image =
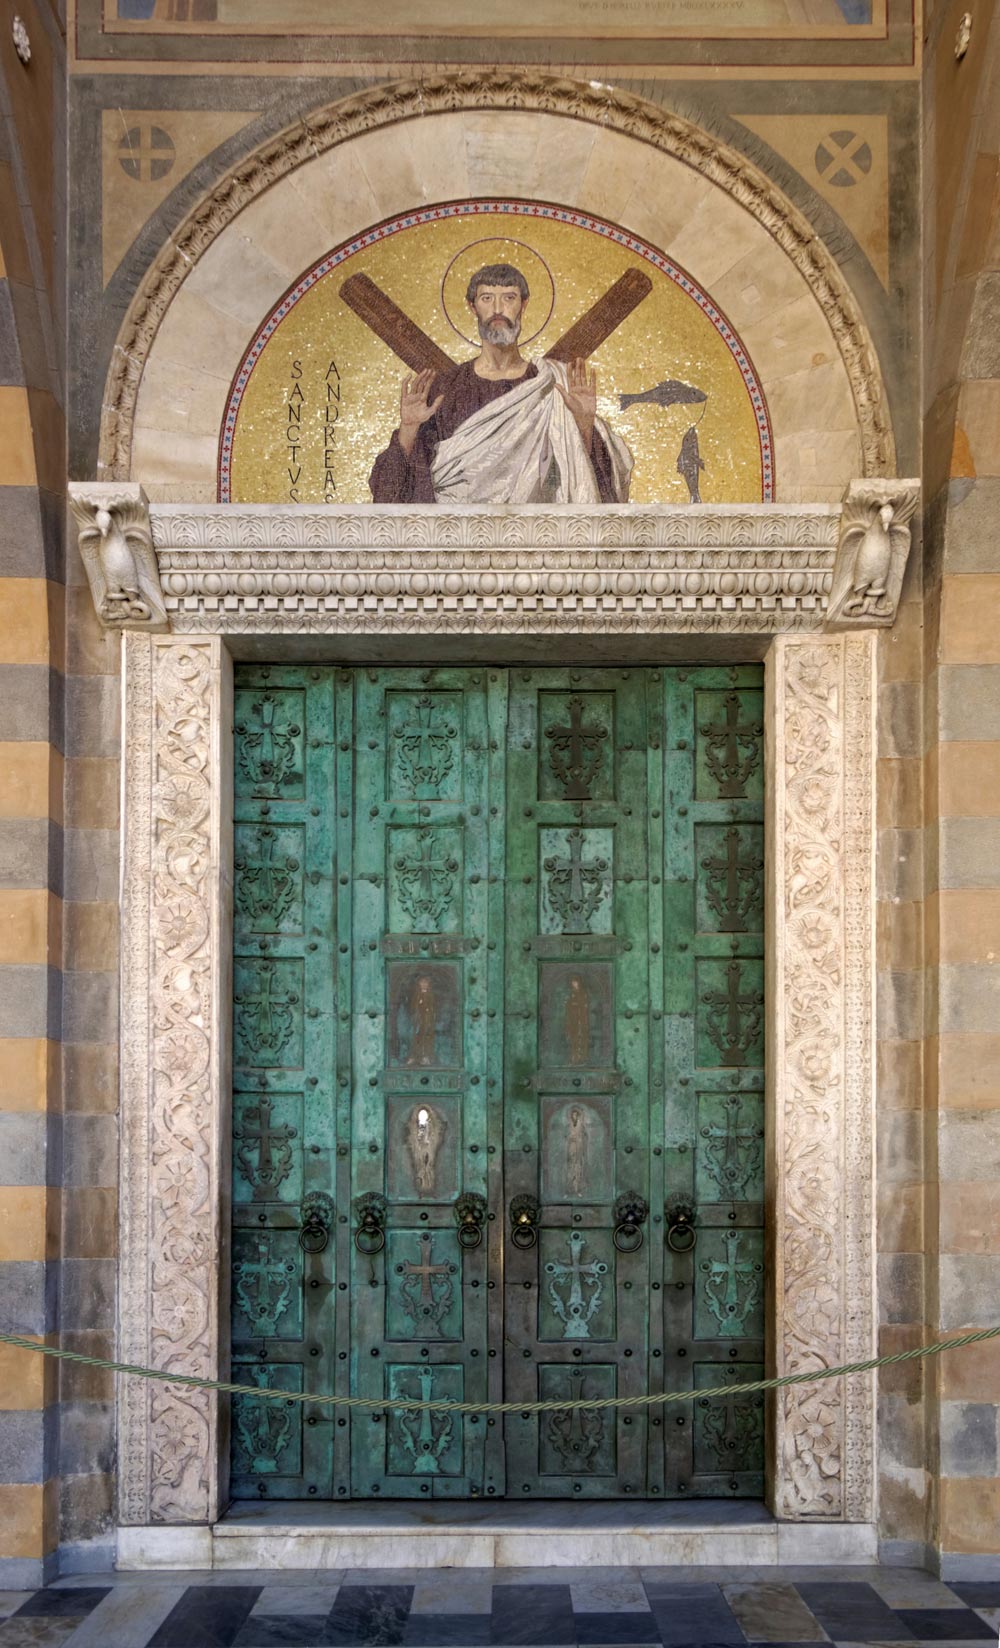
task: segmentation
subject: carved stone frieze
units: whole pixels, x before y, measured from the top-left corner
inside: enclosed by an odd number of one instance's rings
[[[911,542],[911,522],[919,503],[920,480],[853,481],[845,495],[835,564],[826,617],[826,629],[835,630],[891,626],[895,618]]]
[[[167,618],[163,603],[149,517],[148,499],[141,486],[134,483],[96,483],[69,486],[70,505],[77,523],[79,546],[99,619],[109,627],[159,631],[167,628]]]
[[[764,633],[823,625],[839,516],[832,506],[621,507],[516,510],[387,506],[375,508],[153,504],[151,518],[167,613],[174,631],[268,631],[635,632],[728,630]]]
[[[220,812],[227,756],[222,748],[224,653],[219,640],[157,640],[130,634],[127,639],[122,980],[122,1244],[120,1344],[128,1360],[211,1378],[218,1375],[219,1125],[223,1043],[221,995],[229,971],[220,924],[222,830]],[[170,1384],[126,1380],[120,1412],[121,1520],[127,1523],[205,1521],[218,1514],[217,1403],[209,1394]]]
[[[417,81],[382,84],[304,116],[237,163],[190,211],[151,264],[134,295],[113,350],[103,401],[100,472],[108,478],[127,478],[131,471],[132,434],[139,383],[159,325],[181,283],[223,229],[248,205],[281,178],[330,149],[380,127],[463,109],[532,110],[597,124],[678,158],[731,197],[766,229],[805,280],[827,318],[849,378],[857,417],[864,473],[872,477],[893,472],[894,443],[885,390],[876,353],[860,311],[835,258],[806,218],[748,158],[680,115],[597,81],[579,81],[534,70],[478,68],[428,75]]]
[[[874,637],[782,638],[772,647],[768,677],[770,750],[768,878],[769,1057],[773,1098],[769,1119],[775,1211],[776,1374],[796,1373],[874,1355],[872,1225],[873,987],[872,922],[874,846],[872,802]],[[779,1518],[865,1520],[872,1515],[873,1386],[870,1374],[811,1386],[805,1383],[778,1393],[775,1411],[774,1509]]]

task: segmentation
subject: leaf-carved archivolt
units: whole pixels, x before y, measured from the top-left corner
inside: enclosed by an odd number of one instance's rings
[[[113,349],[104,395],[100,450],[103,475],[122,480],[130,474],[134,416],[140,382],[158,327],[185,277],[238,213],[282,178],[329,149],[381,127],[463,109],[534,110],[615,131],[679,159],[726,193],[765,228],[801,275],[827,317],[851,385],[860,436],[863,472],[867,477],[893,473],[894,444],[886,394],[876,353],[859,309],[838,264],[808,220],[750,160],[686,118],[603,83],[573,80],[536,70],[476,69],[431,74],[416,81],[380,85],[306,115],[238,162],[191,210],[153,261],[135,293]]]

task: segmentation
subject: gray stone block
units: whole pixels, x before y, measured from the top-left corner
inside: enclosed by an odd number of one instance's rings
[[[884,1325],[918,1323],[924,1319],[923,1295],[923,1256],[919,1254],[891,1254],[878,1256],[878,1269],[879,1319]]]
[[[981,273],[977,281],[961,361],[960,376],[962,380],[1000,378],[1000,272],[988,270]]]
[[[940,741],[1000,741],[1000,665],[984,664],[980,665],[941,665],[938,669],[938,723],[937,734]]]
[[[949,500],[945,528],[944,566],[947,573],[984,573],[997,571],[1000,563],[997,545],[997,522],[1000,518],[1000,478],[984,478],[973,481],[952,481],[949,485]]]
[[[937,821],[937,886],[943,889],[989,887],[1000,885],[1000,818],[944,818]]]
[[[918,902],[924,895],[924,832],[920,829],[887,829],[878,832],[876,850],[876,895],[879,901]]]
[[[118,1180],[118,1120],[114,1114],[72,1114],[65,1115],[63,1130],[64,1176],[65,1186],[74,1188],[95,1187],[114,1188]]]
[[[58,1574],[58,1553],[54,1551],[44,1559],[22,1558],[0,1558],[0,1588],[7,1590],[35,1591],[48,1583]]]
[[[1000,1288],[997,1284],[998,1261],[995,1255],[943,1255],[938,1259],[939,1279],[939,1320],[942,1331],[957,1332],[964,1328],[976,1328],[1000,1325]]]
[[[5,664],[2,669],[2,691],[0,695],[0,741],[16,741],[51,742],[60,750],[64,750],[64,704],[62,675],[45,664]]]
[[[0,1261],[0,1298],[3,1308],[4,1329],[15,1334],[42,1335],[54,1329],[57,1318],[59,1266],[38,1261]]]
[[[0,278],[0,384],[7,386],[21,385],[24,381],[14,311],[9,282],[6,278]]]
[[[1000,967],[970,964],[942,966],[938,972],[938,1002],[936,1027],[928,1026],[928,1033],[966,1032],[995,1034],[1000,1026]]]
[[[119,861],[120,839],[118,830],[90,829],[70,829],[65,832],[63,877],[64,897],[69,902],[117,903],[119,896]],[[100,1039],[85,1035],[86,1040]]]
[[[919,1039],[923,1032],[923,974],[919,972],[881,973],[876,983],[878,1038],[907,1041]]]
[[[939,1409],[940,1467],[942,1476],[992,1476],[996,1474],[998,1463],[997,1434],[998,1410],[996,1405],[944,1400]]]
[[[54,388],[48,362],[45,338],[39,313],[37,296],[33,288],[18,282],[9,282],[9,294],[16,332],[21,380],[29,387],[47,390]]]
[[[88,1473],[107,1473],[114,1467],[114,1404],[82,1401],[60,1403],[59,1450],[59,1471],[73,1477]]]
[[[113,1259],[64,1259],[60,1265],[61,1276],[60,1325],[65,1329],[113,1328],[115,1319],[117,1261]]]
[[[879,758],[890,759],[919,756],[922,752],[922,689],[918,682],[894,682],[880,686],[878,692],[877,741]]]
[[[49,889],[61,895],[63,890],[63,831],[46,818],[36,819],[0,819],[0,886],[7,888]]]
[[[975,1111],[945,1110],[940,1113],[938,1124],[938,1170],[940,1181],[1000,1180],[1000,1110]]]
[[[118,980],[116,972],[68,972],[63,975],[63,1008],[62,1031],[63,1039],[68,1042],[91,1040],[110,1042],[118,1037]]]
[[[883,1113],[877,1118],[877,1139],[878,1181],[880,1185],[900,1185],[923,1181],[923,1116],[920,1110],[896,1110]]]
[[[61,973],[56,969],[44,966],[1,966],[0,971],[0,1037],[43,1037],[59,1040],[61,1021]]]
[[[877,1405],[878,1441],[880,1459],[890,1468],[914,1470],[923,1468],[925,1449],[922,1403],[908,1401],[905,1397],[880,1395]]]
[[[120,682],[117,676],[81,676],[68,678],[66,685],[65,752],[68,756],[118,756],[120,752]]]
[[[4,486],[0,511],[0,564],[6,577],[42,577],[47,576],[44,543],[44,535],[38,491],[33,487]]]
[[[0,1414],[0,1484],[39,1484],[55,1474],[55,1451],[53,1433],[56,1429],[54,1410],[2,1410]]]
[[[47,1118],[45,1114],[22,1112],[0,1112],[0,1184],[8,1186],[41,1186],[46,1184],[47,1156]]]

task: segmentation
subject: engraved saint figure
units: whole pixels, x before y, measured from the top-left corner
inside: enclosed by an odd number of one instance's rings
[[[408,1066],[436,1064],[437,1056],[436,1042],[437,1036],[437,1004],[432,980],[429,974],[423,973],[417,977],[408,1002],[411,1037],[409,1054],[406,1062]]]
[[[574,1197],[582,1196],[589,1182],[590,1152],[593,1117],[588,1109],[577,1105],[568,1107],[566,1118],[566,1185],[569,1194]]]
[[[431,1195],[435,1189],[438,1157],[447,1131],[447,1123],[438,1111],[423,1104],[412,1111],[406,1126],[406,1137],[417,1189],[421,1195]]]
[[[590,999],[582,979],[577,975],[572,975],[569,984],[564,1021],[568,1061],[572,1065],[583,1065],[588,1062],[590,1046]]]

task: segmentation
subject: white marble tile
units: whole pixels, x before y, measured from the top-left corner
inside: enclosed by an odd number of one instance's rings
[[[186,1584],[174,1582],[147,1581],[141,1585],[124,1585],[113,1588],[76,1629],[70,1639],[73,1648],[107,1648],[111,1645],[146,1644],[185,1593]]]
[[[497,1569],[441,1570],[431,1573],[421,1572],[416,1579],[411,1609],[411,1613],[452,1614],[481,1614],[490,1612],[492,1589],[497,1577]]]
[[[647,1611],[649,1606],[647,1596],[636,1568],[617,1569],[597,1569],[569,1581],[574,1612],[583,1613],[607,1613]],[[565,1573],[560,1571],[559,1583],[566,1583]]]
[[[342,1576],[338,1574],[329,1584],[303,1583],[266,1584],[252,1611],[252,1616],[265,1615],[326,1615],[335,1602]]]
[[[493,1563],[493,1537],[481,1534],[432,1534],[378,1531],[377,1526],[365,1531],[298,1529],[293,1532],[277,1530],[216,1530],[214,1565],[217,1570],[271,1565],[288,1569],[380,1569],[457,1567],[490,1567]]]
[[[0,1618],[4,1618],[16,1611],[33,1593],[29,1591],[11,1590],[1,1590],[0,1595]]]
[[[547,1531],[545,1536],[497,1533],[497,1567],[539,1565],[549,1567],[600,1565],[647,1566],[732,1562],[768,1565],[777,1560],[777,1545],[774,1526],[754,1530],[725,1531],[714,1529],[701,1531],[676,1529],[619,1531]]]
[[[944,1583],[929,1573],[908,1568],[883,1567],[878,1569],[869,1582],[891,1608],[954,1608],[964,1606],[960,1598]]]

